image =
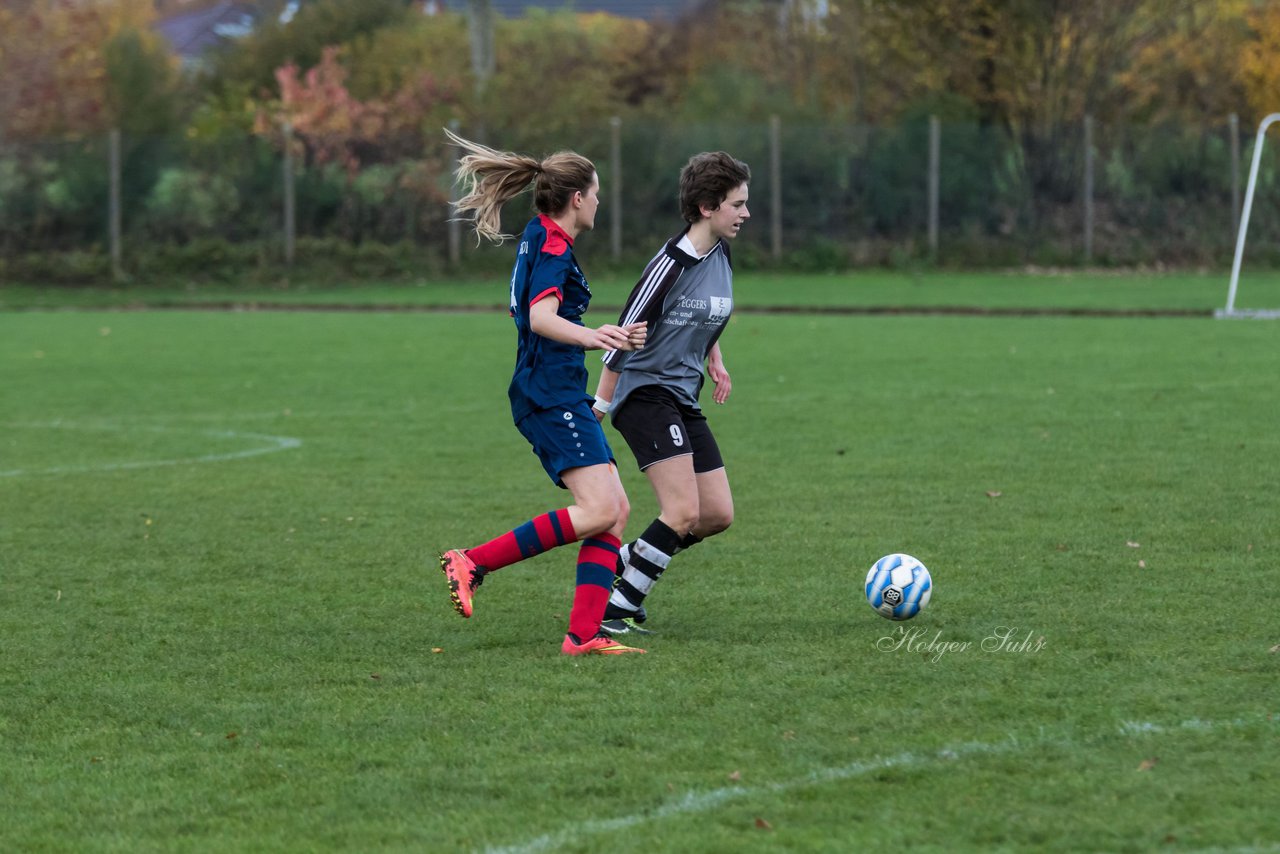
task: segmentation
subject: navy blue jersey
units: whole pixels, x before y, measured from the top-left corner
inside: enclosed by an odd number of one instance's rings
[[[584,350],[577,346],[556,341],[534,333],[530,326],[530,308],[540,300],[554,296],[559,300],[558,315],[580,326],[591,296],[585,277],[577,263],[572,250],[572,238],[548,216],[540,214],[529,222],[521,237],[510,285],[510,311],[517,327],[518,337],[516,366],[509,391],[513,417],[518,424],[530,412],[557,406],[572,406],[591,397],[586,392],[588,380]]]

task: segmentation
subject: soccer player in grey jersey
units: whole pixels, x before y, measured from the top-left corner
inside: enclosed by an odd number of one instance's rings
[[[718,341],[733,309],[732,270],[729,246],[748,217],[749,166],[723,152],[708,152],[691,157],[680,174],[680,206],[687,228],[667,242],[649,263],[625,304],[620,324],[647,321],[648,335],[643,351],[607,351],[593,406],[601,419],[608,412],[655,491],[661,513],[637,539],[621,548],[618,578],[606,609],[602,631],[646,633],[644,601],[676,553],[728,528],[733,521],[733,501],[721,453],[698,401],[707,372],[715,386],[711,399],[718,404],[726,403],[732,389]]]

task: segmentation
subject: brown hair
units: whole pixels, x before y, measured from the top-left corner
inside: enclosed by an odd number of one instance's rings
[[[691,157],[682,170],[680,176],[680,202],[681,214],[686,222],[695,223],[702,219],[701,207],[718,208],[731,191],[750,180],[750,166],[722,151],[700,153]]]
[[[597,172],[591,160],[571,151],[561,151],[539,160],[530,156],[498,151],[465,139],[445,129],[446,137],[469,153],[460,158],[456,178],[465,184],[466,194],[453,205],[457,213],[470,215],[478,241],[482,237],[498,244],[512,237],[501,232],[501,209],[504,204],[527,189],[532,182],[534,186],[533,206],[538,213],[556,215],[568,206],[575,192],[588,190]]]

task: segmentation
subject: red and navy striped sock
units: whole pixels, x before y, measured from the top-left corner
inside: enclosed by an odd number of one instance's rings
[[[556,547],[578,541],[566,507],[539,516],[484,544],[465,550],[465,554],[479,566],[492,571],[537,555]]]
[[[618,559],[618,553],[621,543],[618,538],[607,532],[584,540],[579,552],[575,593],[569,623],[569,631],[581,640],[591,639],[599,632],[604,610],[610,595],[615,577],[614,569]]]

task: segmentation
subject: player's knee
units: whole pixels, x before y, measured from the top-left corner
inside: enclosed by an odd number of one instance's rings
[[[703,538],[715,535],[728,529],[733,524],[733,512],[731,508],[726,510],[715,511],[703,516],[699,521],[697,529]]]
[[[580,537],[586,537],[621,528],[627,520],[630,508],[625,496],[610,496],[607,500],[603,498],[581,507],[585,518],[583,528],[577,532]]]
[[[628,498],[624,494],[619,501],[615,522],[609,529],[620,533],[625,528],[630,516],[631,508]]]
[[[679,535],[683,536],[692,531],[699,523],[699,511],[696,504],[691,505],[680,505],[669,508],[664,508],[662,515],[667,525]]]

